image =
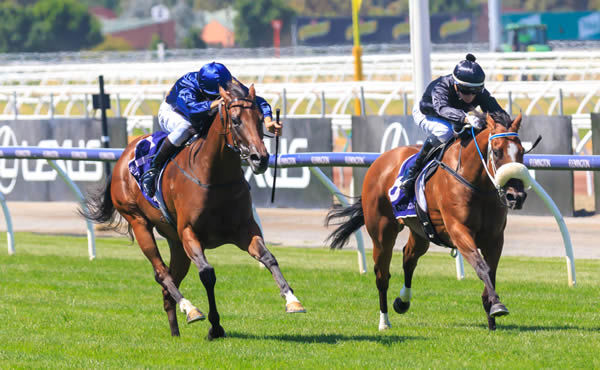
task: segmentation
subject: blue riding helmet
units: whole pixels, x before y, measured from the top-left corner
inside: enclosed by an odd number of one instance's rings
[[[476,94],[482,91],[484,87],[485,74],[482,68],[475,62],[476,57],[469,53],[464,60],[458,63],[454,69],[453,73],[453,77],[459,91],[465,94]]]
[[[227,84],[232,80],[232,76],[229,70],[221,63],[212,62],[202,66],[198,73],[198,79],[199,87],[208,95],[214,96],[219,95],[219,86],[226,88]]]

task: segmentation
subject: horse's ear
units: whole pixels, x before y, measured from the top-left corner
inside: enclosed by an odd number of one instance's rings
[[[254,100],[255,98],[255,91],[254,84],[251,84],[249,90],[249,94],[250,100]]]
[[[496,124],[492,117],[488,114],[486,112],[486,118],[487,128],[491,129],[489,130],[493,132],[494,132]]]
[[[219,93],[222,98],[223,98],[226,103],[228,103],[231,99],[228,92],[221,86],[219,84]]]
[[[509,131],[514,132],[518,132],[519,129],[521,124],[522,118],[522,112],[519,112],[518,116],[515,119],[512,123],[510,128]]]

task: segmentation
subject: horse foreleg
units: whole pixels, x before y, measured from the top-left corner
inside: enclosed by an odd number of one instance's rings
[[[169,273],[172,277],[175,287],[178,289],[182,281],[188,273],[190,264],[190,260],[187,256],[180,242],[171,241],[170,239],[167,239],[170,249],[171,256],[169,266]],[[178,302],[180,306],[181,311],[186,314],[186,320],[188,324],[205,319],[204,314],[190,302],[184,298]],[[175,314],[175,310],[173,310],[173,315]],[[169,315],[168,310],[167,313]]]
[[[496,244],[481,249],[482,254],[490,269],[489,275],[491,280],[492,285],[495,289],[497,267],[501,255],[503,243],[503,235],[500,235],[499,239],[495,240]],[[488,319],[488,326],[489,330],[495,330],[496,326],[495,317],[505,315],[509,313],[505,306],[500,303],[500,305],[497,304],[492,312],[493,303],[490,299],[490,293],[485,286],[482,295],[482,303]]]
[[[276,259],[270,251],[266,248],[263,238],[259,235],[254,235],[251,240],[247,250],[250,255],[262,263],[271,273],[280,290],[280,295],[286,299],[286,313],[303,313],[307,311],[305,309],[294,294],[292,289],[284,277],[279,267]]]
[[[164,308],[168,317],[171,334],[173,336],[180,336],[179,329],[175,312],[175,303],[178,303],[188,316],[188,323],[191,317],[195,317],[194,321],[203,319],[204,315],[187,300],[183,296],[178,287],[179,283],[176,284],[168,269],[163,261],[157,246],[151,227],[146,222],[135,219],[133,220],[128,220],[132,226],[133,233],[142,251],[151,263],[153,267],[155,279],[163,288],[163,296]]]
[[[201,281],[205,288],[209,304],[209,308],[208,319],[211,324],[211,328],[209,329],[207,338],[210,340],[226,336],[224,329],[220,324],[220,317],[217,309],[214,288],[216,284],[216,275],[213,267],[208,262],[205,256],[204,251],[200,243],[192,229],[188,227],[184,229],[181,234],[184,248],[188,256],[197,267],[199,271],[199,276]]]
[[[489,266],[479,253],[472,234],[470,230],[464,225],[456,223],[453,228],[449,228],[451,238],[454,244],[465,259],[471,264],[479,278],[484,282],[484,292],[483,296],[487,296],[486,301],[490,306],[488,315],[493,318],[497,316],[502,316],[509,313],[505,306],[501,302],[498,295],[495,290],[494,283],[491,276],[491,270]],[[495,330],[491,326],[489,330]],[[488,312],[485,304],[484,309]]]
[[[430,242],[411,230],[409,237],[403,251],[404,285],[394,303],[394,310],[400,314],[407,312],[410,307],[410,301],[412,297],[412,280],[414,271],[417,265],[418,259],[427,252]]]

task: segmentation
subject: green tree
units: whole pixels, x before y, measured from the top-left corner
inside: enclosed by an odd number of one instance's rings
[[[236,14],[234,21],[236,44],[243,47],[269,47],[273,45],[273,30],[271,24],[271,20],[280,19],[283,23],[282,33],[290,33],[291,21],[294,15],[294,11],[286,5],[284,0],[235,0],[234,7]]]
[[[29,9],[32,25],[25,46],[26,50],[40,52],[69,51],[75,51],[91,47],[103,41],[99,22],[88,13],[87,8],[76,0],[41,0]]]
[[[0,3],[0,52],[6,53],[13,52],[19,52],[24,50],[24,45],[30,26],[30,22],[25,8],[9,2]]]
[[[192,28],[184,39],[182,43],[182,47],[188,49],[193,49],[206,48],[206,43],[201,37],[201,30],[196,28]]]

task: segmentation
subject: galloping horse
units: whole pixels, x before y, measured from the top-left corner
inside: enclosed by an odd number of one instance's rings
[[[425,196],[432,224],[443,244],[456,248],[473,267],[484,284],[482,300],[490,331],[496,329],[495,317],[508,314],[508,310],[501,302],[495,288],[496,270],[502,252],[507,215],[507,208],[520,209],[526,197],[522,181],[512,178],[503,188],[497,187],[492,179],[495,169],[508,162],[523,162],[524,151],[517,133],[521,123],[521,114],[513,121],[505,114],[484,117],[488,126],[476,135],[458,140],[447,149],[440,166],[425,185]],[[411,231],[403,252],[404,285],[393,306],[398,313],[405,313],[410,306],[412,277],[418,260],[428,249],[430,242],[417,218],[395,219],[387,190],[393,185],[402,162],[418,150],[414,147],[400,147],[384,153],[371,165],[365,176],[361,197],[351,206],[330,211],[326,223],[338,218],[350,217],[328,236],[331,241],[331,248],[341,248],[353,232],[365,225],[373,243],[374,272],[379,293],[380,319],[379,330],[391,328],[388,316],[387,297],[390,275],[389,269],[396,237],[407,225]]]
[[[87,197],[89,212],[84,215],[95,222],[108,223],[116,230],[121,220],[115,211],[119,212],[128,223],[129,237],[135,236],[142,251],[152,264],[156,281],[162,286],[163,298],[172,336],[180,336],[176,313],[176,303],[186,315],[188,323],[204,319],[204,315],[184,297],[178,288],[188,271],[191,260],[199,270],[200,279],[206,289],[209,305],[208,318],[211,324],[208,334],[208,339],[226,336],[216,306],[214,289],[216,280],[214,268],[207,261],[204,251],[229,243],[234,244],[262,263],[269,269],[287,302],[286,312],[305,312],[282,274],[275,258],[266,247],[260,229],[253,216],[250,190],[241,167],[242,158],[247,158],[250,166],[255,174],[264,173],[268,166],[269,155],[263,142],[262,115],[255,102],[255,90],[253,84],[246,94],[241,88],[231,85],[226,91],[220,87],[220,95],[223,101],[204,139],[197,140],[182,150],[166,167],[162,177],[163,197],[168,211],[174,220],[174,225],[165,220],[160,210],[153,207],[144,197],[128,168],[128,162],[133,158],[136,145],[141,138],[129,144],[116,164],[112,177],[103,192]],[[154,228],[167,239],[171,253],[170,266],[166,266],[159,252],[153,233]]]

